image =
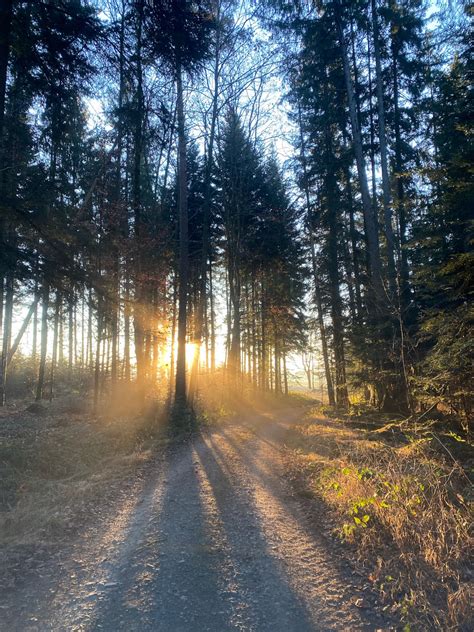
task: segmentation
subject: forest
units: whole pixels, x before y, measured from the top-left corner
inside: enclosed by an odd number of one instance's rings
[[[10,515],[33,476],[49,463],[61,463],[52,479],[73,477],[77,463],[104,463],[125,445],[135,453],[167,417],[175,435],[193,435],[222,416],[250,416],[249,407],[284,410],[289,420],[299,409],[314,405],[336,432],[378,432],[377,441],[388,437],[381,462],[397,462],[396,449],[438,449],[442,455],[410,454],[404,481],[383,482],[367,459],[350,470],[356,447],[341,457],[345,438],[325,437],[329,427],[299,426],[280,440],[300,454],[334,442],[333,462],[317,470],[327,503],[341,504],[342,484],[354,473],[354,485],[399,486],[405,519],[413,522],[415,504],[432,482],[438,496],[424,494],[431,520],[421,521],[417,562],[408,562],[392,521],[384,527],[400,548],[405,571],[379,592],[398,601],[403,625],[369,622],[369,629],[468,629],[464,569],[465,560],[467,492],[472,495],[472,452],[468,452],[473,402],[473,281],[472,4],[459,0],[0,0],[0,426],[0,460],[7,484],[0,494],[0,509]],[[208,623],[143,623],[136,630],[277,630],[362,629],[356,620],[286,623]],[[385,520],[359,508],[399,502],[351,489],[349,523],[341,521],[343,539],[365,538],[361,556],[371,556],[367,533]],[[76,413],[92,434],[68,438],[68,456],[55,453],[62,440],[46,438]],[[410,587],[420,584],[424,599],[401,595],[405,579]],[[110,431],[102,457],[88,452]],[[107,424],[126,415],[135,420],[112,431]],[[17,614],[6,629],[30,630]],[[316,476],[306,461],[294,477]],[[54,450],[51,457],[33,443],[38,437]],[[437,554],[421,550],[429,533]],[[436,537],[436,512],[446,523]],[[414,521],[403,536],[405,543],[416,528]],[[439,587],[444,604],[433,605]],[[2,527],[16,530],[9,516]],[[122,620],[105,629],[124,629]],[[74,400],[70,413],[59,407]],[[87,629],[104,629],[94,620]]]

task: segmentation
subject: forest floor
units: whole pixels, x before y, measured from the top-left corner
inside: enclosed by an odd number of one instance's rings
[[[101,482],[111,488],[94,503],[86,501],[85,510],[96,507],[90,517],[70,513],[76,527],[63,522],[63,534],[69,530],[69,537],[56,537],[44,525],[45,540],[28,542],[27,534],[2,542],[4,559],[0,616],[1,630],[111,630],[216,631],[232,630],[277,631],[395,629],[394,620],[379,608],[375,594],[365,579],[345,562],[337,542],[326,534],[323,516],[287,483],[284,442],[290,427],[301,417],[302,409],[250,410],[223,424],[205,427],[188,439],[159,450],[137,469],[139,458],[135,452],[135,472],[122,467],[122,472]],[[68,497],[63,504],[79,501]],[[72,443],[69,459],[75,455]]]
[[[98,420],[63,405],[47,412],[5,410],[2,420],[0,462],[5,470],[0,545],[0,629],[6,631],[143,630],[195,632],[235,630],[262,632],[293,632],[335,630],[408,630],[400,604],[382,585],[373,565],[388,573],[375,554],[359,547],[353,532],[344,544],[339,536],[344,529],[344,513],[324,490],[332,489],[345,447],[358,438],[357,430],[314,414],[311,408],[286,402],[280,406],[248,405],[219,423],[203,424],[197,432],[181,440],[171,441],[148,420]],[[327,458],[333,467],[329,486],[320,487],[327,478]],[[12,441],[18,448],[16,465],[12,467]],[[20,471],[30,473],[18,486]],[[367,557],[367,564],[360,563],[361,550]],[[316,442],[316,428],[322,439]]]

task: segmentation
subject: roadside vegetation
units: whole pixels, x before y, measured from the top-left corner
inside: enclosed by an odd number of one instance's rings
[[[400,615],[405,624],[405,630],[472,630],[472,614],[470,606],[470,518],[469,503],[472,498],[472,447],[465,436],[446,429],[446,424],[438,417],[402,421],[369,411],[339,416],[336,411],[313,406],[300,425],[291,429],[287,439],[290,458],[286,459],[292,480],[304,496],[322,501],[324,505],[322,526],[345,544],[347,556],[356,560],[356,565],[378,591],[390,609]]]
[[[160,420],[165,405],[153,401],[144,408],[131,404],[134,395],[129,391],[121,400],[103,407],[97,414],[92,413],[92,399],[70,393],[61,395],[51,403],[29,404],[28,400],[16,399],[0,410],[0,476],[2,483],[0,490],[0,588],[7,588],[12,585],[19,569],[24,573],[53,552],[66,546],[79,534],[84,526],[107,514],[110,505],[123,491],[124,487],[139,483],[141,470],[155,455],[162,452],[168,441],[165,424]]]

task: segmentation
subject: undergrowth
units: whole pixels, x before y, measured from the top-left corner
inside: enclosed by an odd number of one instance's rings
[[[407,629],[472,630],[469,595],[472,588],[469,563],[471,484],[465,470],[454,456],[448,440],[467,442],[461,437],[440,437],[428,432],[384,432],[369,423],[362,430],[347,423],[312,414],[307,421],[291,431],[288,441],[296,458],[288,459],[293,476],[304,480],[305,489],[325,500],[335,521],[335,534],[355,551],[358,562],[366,571],[367,576],[393,610],[398,612]]]
[[[148,459],[156,448],[168,441],[162,425],[157,422],[158,414],[154,406],[138,413],[130,408],[119,415],[113,404],[96,415],[86,412],[87,407],[82,406],[80,400],[74,399],[73,403],[69,400],[66,406],[61,400],[49,405],[42,405],[25,408],[21,403],[3,410],[0,419],[0,546],[26,546],[36,544],[47,545],[59,537],[77,529],[82,517],[87,518],[97,510],[93,501],[97,496],[110,494],[112,488]]]

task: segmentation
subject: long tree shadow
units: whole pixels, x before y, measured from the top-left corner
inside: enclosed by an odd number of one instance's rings
[[[36,581],[23,587],[17,598],[21,603],[21,612],[12,609],[12,618],[7,617],[0,623],[0,629],[15,631],[36,630],[63,630],[91,628],[101,601],[116,583],[117,572],[125,563],[139,541],[139,533],[150,511],[155,511],[158,502],[157,491],[160,485],[161,475],[165,476],[166,462],[160,464],[160,477],[145,483],[138,481],[123,492],[121,501],[113,503],[113,509],[103,518],[89,526],[78,539],[63,549],[42,568],[43,573],[36,577]]]
[[[142,538],[142,542],[117,575],[117,585],[102,604],[90,629],[113,630],[128,629],[186,632],[204,631],[221,632],[228,630],[309,632],[315,628],[304,605],[293,592],[282,569],[269,548],[257,516],[245,495],[245,490],[238,490],[242,481],[232,479],[232,475],[216,458],[214,451],[198,436],[193,442],[181,447],[170,466],[168,483],[162,499],[160,511]]]
[[[277,511],[282,519],[294,524],[298,531],[309,544],[313,544],[318,551],[324,552],[321,563],[330,568],[331,573],[354,599],[355,594],[363,596],[363,588],[353,584],[353,569],[350,564],[339,555],[335,554],[333,541],[328,539],[324,529],[319,529],[321,518],[328,509],[323,501],[313,504],[308,511],[304,510],[299,502],[294,499],[294,495],[287,485],[282,482],[281,475],[264,466],[258,452],[252,442],[238,441],[229,429],[222,429],[220,432],[226,444],[239,459],[248,463],[249,469],[261,484],[265,495],[266,491],[271,500],[271,504]],[[393,624],[392,618],[375,611],[367,609],[359,611],[357,617],[368,625],[374,625],[374,618],[384,621],[388,624]],[[230,454],[225,454],[214,441],[213,446],[217,453],[224,459],[228,459]],[[257,442],[262,441],[274,449],[275,446],[256,433],[255,437]],[[369,597],[375,599],[374,595],[369,593]],[[340,602],[340,606],[348,604]],[[292,505],[287,505],[290,499]]]
[[[243,629],[301,632],[315,630],[310,613],[303,602],[293,591],[284,570],[275,557],[263,530],[258,514],[254,509],[247,489],[242,487],[242,480],[230,469],[225,466],[225,462],[208,436],[196,444],[196,450],[210,486],[220,521],[220,529],[224,535],[233,564],[233,570],[241,593],[250,607],[246,613],[250,619],[249,626]]]
[[[231,608],[222,594],[218,558],[207,533],[206,514],[203,505],[199,479],[193,459],[192,443],[186,443],[173,454],[159,513],[152,517],[137,549],[120,571],[117,581],[117,586],[108,596],[96,616],[94,628],[113,631],[124,629],[187,632],[212,630],[221,631],[236,629],[230,624]]]

